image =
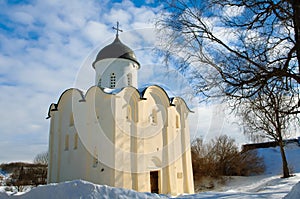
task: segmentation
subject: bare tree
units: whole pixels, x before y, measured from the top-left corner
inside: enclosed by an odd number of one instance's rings
[[[252,174],[261,173],[264,171],[264,164],[262,159],[254,152],[249,152],[243,153],[239,152],[235,140],[231,138],[226,135],[222,135],[213,139],[208,143],[204,144],[202,139],[198,138],[192,142],[191,153],[192,151],[192,159],[194,175],[196,179],[205,176],[215,177],[237,175],[248,175]],[[251,162],[251,164],[248,163]]]
[[[176,61],[178,68],[187,71],[186,74],[193,74],[192,79],[196,89],[207,97],[221,97],[232,102],[232,108],[243,112],[243,108],[248,108],[244,111],[253,112],[260,110],[247,105],[258,102],[270,104],[271,101],[277,100],[276,106],[268,106],[272,113],[277,113],[282,119],[300,113],[299,87],[300,81],[299,69],[300,65],[300,38],[299,34],[300,18],[300,1],[294,0],[281,0],[277,1],[269,0],[209,0],[205,1],[189,0],[179,0],[175,1],[169,0],[165,5],[165,11],[157,24],[164,34],[162,35],[164,42],[161,51],[168,60]],[[276,136],[268,136],[276,140],[283,139],[282,132],[288,128],[289,123],[281,123],[273,124],[273,118],[268,117],[264,118],[265,123],[255,123],[260,119],[258,114],[254,114],[251,119],[256,126],[262,128],[271,124],[270,128]],[[289,101],[288,106],[279,104],[286,102],[276,99],[276,96]],[[288,177],[289,173],[284,169],[283,177]],[[267,135],[271,134],[267,131],[260,131]]]
[[[278,93],[272,89],[272,91],[266,87],[263,93],[259,94],[256,98],[247,102],[243,104],[241,110],[239,112],[243,120],[244,129],[246,134],[250,136],[251,139],[256,139],[257,136],[262,137],[269,139],[275,140],[278,144],[280,148],[282,160],[283,177],[290,177],[289,170],[284,148],[284,138],[288,136],[293,125],[296,124],[296,117],[293,115],[283,113],[282,109],[283,111],[292,104],[290,96],[286,95],[282,92]]]
[[[48,165],[48,152],[42,152],[44,153],[37,154],[35,157],[33,162],[36,164],[39,164]]]
[[[282,90],[289,90],[290,93],[299,93],[298,85],[300,81],[299,71],[300,63],[298,24],[299,17],[294,15],[300,10],[299,1],[287,1],[281,0],[276,3],[272,0],[261,1],[253,0],[210,0],[206,1],[188,0],[181,0],[173,1],[171,0],[166,2],[166,10],[156,25],[162,30],[162,52],[168,59],[172,56],[180,65],[181,69],[189,69],[195,77],[197,91],[209,96],[217,96],[221,95],[240,100],[241,103],[244,98],[251,98],[261,91],[267,85],[272,83]],[[298,102],[284,112],[290,113],[298,113]],[[186,66],[194,66],[189,68]]]
[[[239,153],[238,148],[235,143],[235,140],[225,135],[222,135],[212,140],[210,144],[209,143],[210,154],[211,158],[215,160],[217,163],[217,172],[223,175],[229,175],[232,170],[235,161],[235,157],[237,157]]]

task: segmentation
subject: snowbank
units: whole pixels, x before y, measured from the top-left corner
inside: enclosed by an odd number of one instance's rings
[[[212,199],[229,198],[247,199],[258,198],[275,198],[296,199],[300,198],[300,148],[298,145],[290,144],[285,147],[289,165],[292,168],[296,175],[290,178],[280,178],[281,172],[281,160],[279,147],[263,149],[258,149],[259,154],[264,157],[266,167],[265,175],[245,177],[232,177],[223,188],[217,191],[205,192],[194,194],[178,196],[178,198],[208,198]],[[71,198],[78,199],[95,198],[106,199],[113,198],[128,199],[134,198],[138,199],[143,198],[168,198],[171,196],[148,193],[142,193],[130,190],[119,188],[115,188],[103,185],[98,185],[88,182],[80,180],[73,181],[41,186],[34,188],[28,192],[24,193],[5,193],[5,188],[0,186],[0,199],[6,199],[10,198],[25,199],[37,198],[48,199],[67,199]]]
[[[103,185],[96,185],[89,182],[84,181],[80,180],[76,180],[72,181],[55,184],[52,184],[41,186],[34,188],[28,192],[21,195],[13,196],[9,196],[2,194],[0,197],[1,199],[3,198],[30,199],[34,198],[51,199],[72,199],[77,198],[86,199],[84,198],[94,199],[98,198],[103,199],[119,198],[120,199],[134,198],[138,199],[151,198],[168,198],[168,196],[149,193],[142,193],[131,190],[124,189],[120,188],[115,188]]]
[[[283,198],[285,199],[299,199],[300,197],[300,182],[297,183],[297,184],[293,186],[292,190]]]
[[[10,197],[4,192],[0,192],[0,199],[8,199]]]
[[[12,195],[8,196],[5,192],[0,193],[0,199],[33,199],[37,198],[46,199],[95,199],[97,198],[104,199],[116,198],[121,199],[129,199],[133,198],[138,199],[145,199],[149,198],[165,199],[169,198],[170,196],[160,194],[144,193],[136,192],[136,191],[119,188],[115,188],[103,185],[96,185],[92,183],[80,180],[76,180],[74,181],[66,182],[41,186],[34,188],[28,192],[18,195]],[[185,199],[203,198],[218,199],[222,198],[225,199],[241,199],[264,198],[283,198],[285,195],[287,199],[300,198],[300,183],[297,184],[289,194],[289,192],[292,186],[300,181],[300,174],[297,174],[295,177],[283,179],[278,176],[269,177],[265,178],[255,179],[257,177],[244,177],[238,180],[239,185],[230,187],[233,188],[227,191],[217,192],[213,191],[187,195],[178,196],[178,198]],[[250,182],[256,182],[251,185],[243,186]]]

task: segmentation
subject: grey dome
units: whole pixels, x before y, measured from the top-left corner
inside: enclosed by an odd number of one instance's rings
[[[139,62],[138,62],[134,53],[129,47],[122,43],[118,37],[118,35],[113,42],[105,47],[98,53],[96,58],[92,65],[95,69],[95,63],[101,60],[108,58],[120,58],[127,59],[133,61],[140,66]]]

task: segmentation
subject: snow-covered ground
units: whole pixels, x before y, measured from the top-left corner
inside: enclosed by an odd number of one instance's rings
[[[251,199],[254,198],[277,198],[296,199],[300,198],[300,171],[300,147],[295,144],[290,144],[286,147],[286,151],[289,164],[295,176],[290,178],[284,179],[280,178],[281,170],[281,161],[279,147],[275,148],[259,149],[258,152],[265,158],[266,171],[264,175],[245,177],[230,177],[226,184],[222,187],[218,187],[218,191],[203,192],[194,194],[177,196],[177,198],[239,198]],[[141,193],[130,190],[115,188],[103,185],[97,185],[80,180],[76,180],[74,181],[40,186],[25,193],[12,193],[10,196],[5,193],[3,188],[0,187],[0,198],[19,198],[23,199],[36,198],[45,198],[47,199],[62,198],[66,199],[71,198],[151,198],[170,198],[170,196],[147,193]]]

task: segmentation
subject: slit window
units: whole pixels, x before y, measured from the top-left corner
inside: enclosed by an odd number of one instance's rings
[[[72,112],[70,115],[69,125],[71,126],[74,126],[74,117]]]
[[[156,125],[157,123],[157,111],[154,109],[152,109],[152,112],[150,116],[150,120],[151,124]]]
[[[98,121],[100,118],[100,110],[98,109],[96,109],[96,117]]]
[[[69,134],[65,135],[65,150],[69,150],[69,135],[67,135]]]
[[[131,107],[129,104],[127,107],[127,114],[126,119],[129,121],[133,120],[132,119],[132,112]]]
[[[77,149],[78,147],[78,133],[75,133],[74,138],[74,149]]]
[[[180,128],[180,120],[179,115],[176,115],[176,128]]]
[[[98,154],[95,146],[94,150],[93,159],[93,165],[92,165],[95,169],[97,167],[98,163]]]

